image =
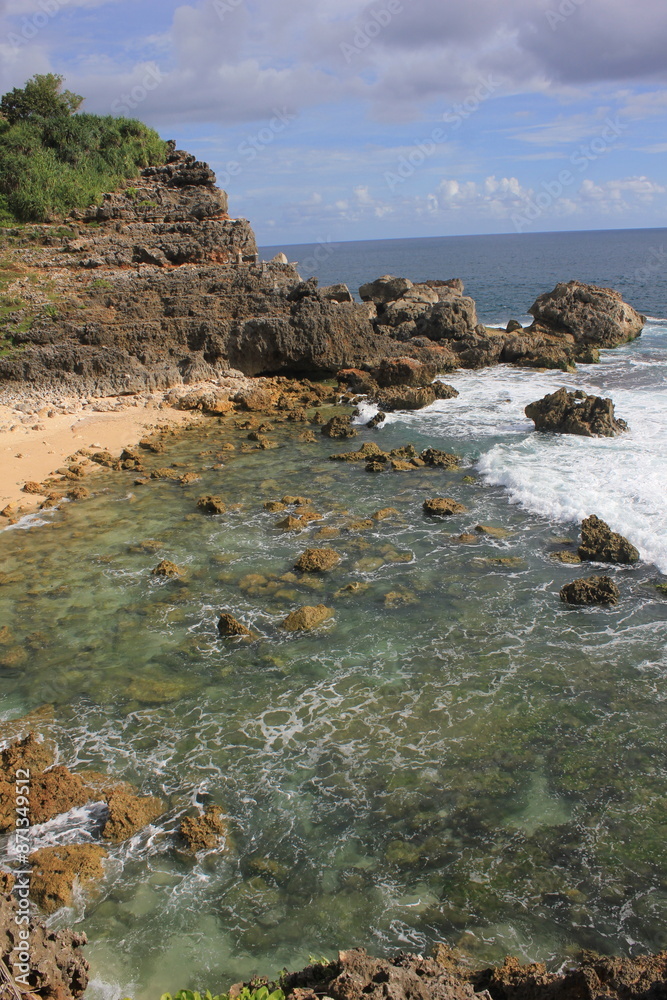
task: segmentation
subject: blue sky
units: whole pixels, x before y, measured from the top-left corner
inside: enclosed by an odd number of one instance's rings
[[[482,233],[667,226],[667,4],[662,0],[376,0],[190,0],[0,0],[0,88],[19,86],[33,73],[53,71],[65,75],[68,87],[86,96],[85,110],[138,117],[212,165],[230,197],[230,214],[251,219],[261,243],[269,244]]]

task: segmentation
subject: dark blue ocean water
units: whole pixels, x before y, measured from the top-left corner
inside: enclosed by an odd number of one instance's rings
[[[667,229],[628,230],[444,237],[263,247],[260,255],[266,260],[282,250],[297,264],[303,277],[318,276],[321,286],[344,281],[354,293],[361,284],[384,274],[400,275],[415,281],[459,277],[465,282],[466,290],[477,302],[480,319],[488,323],[524,316],[537,296],[553,287],[557,282],[575,279],[617,289],[638,310],[652,317],[667,317]]]

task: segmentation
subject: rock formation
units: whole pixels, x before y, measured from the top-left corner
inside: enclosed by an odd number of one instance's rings
[[[617,586],[609,576],[592,576],[587,578],[580,578],[564,586],[560,592],[561,600],[565,603],[576,605],[616,605],[620,599],[620,592]]]
[[[606,523],[595,515],[591,515],[582,522],[581,531],[582,540],[578,550],[578,556],[583,560],[623,564],[633,563],[639,561],[639,552],[624,536],[612,531]]]
[[[615,417],[614,405],[611,399],[589,395],[582,391],[568,392],[566,388],[562,388],[525,407],[526,416],[534,421],[536,430],[541,431],[574,434],[584,436],[614,436],[628,429],[626,422]]]
[[[592,345],[603,348],[611,348],[627,342],[640,335],[647,319],[622,300],[620,293],[610,289],[571,281],[567,283],[559,283],[553,291],[540,296],[529,310],[535,321],[528,332],[544,331],[551,334],[568,334],[574,337],[576,344]]]

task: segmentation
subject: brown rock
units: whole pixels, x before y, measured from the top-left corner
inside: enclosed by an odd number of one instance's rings
[[[647,319],[622,300],[621,294],[614,290],[574,281],[558,284],[553,291],[540,296],[528,311],[535,319],[534,327],[543,328],[555,333],[564,333],[572,335],[577,343],[590,344],[606,348],[615,347],[639,336]]]
[[[372,515],[371,516],[373,520],[380,521],[385,520],[392,517],[400,516],[400,512],[397,509],[390,507],[379,510]]]
[[[328,620],[334,615],[334,611],[323,605],[316,606],[305,606],[291,613],[281,624],[281,628],[289,632],[308,631],[315,629]]]
[[[31,854],[28,859],[33,866],[30,878],[30,896],[45,913],[50,914],[64,906],[71,906],[73,902],[73,888],[76,883],[85,888],[92,882],[100,880],[104,877],[103,859],[108,856],[107,851],[99,845],[91,844],[61,845],[39,849]]]
[[[164,805],[161,800],[150,796],[144,797],[131,794],[123,789],[110,793],[107,801],[108,807],[108,817],[102,832],[103,837],[117,843],[127,840],[163,813]]]
[[[582,522],[581,529],[582,540],[578,550],[579,557],[583,560],[623,564],[630,564],[639,561],[639,552],[625,537],[611,530],[607,524],[595,515],[591,515]]]
[[[617,586],[609,576],[590,576],[592,577],[578,579],[564,586],[560,592],[561,601],[574,605],[616,605],[620,599],[620,592]]]
[[[510,532],[506,529],[499,527],[479,524],[474,528],[477,533],[498,539],[503,539],[509,536]]]
[[[23,488],[23,492],[30,494],[43,494],[47,492],[43,485],[37,482],[29,481],[24,484]]]
[[[225,612],[221,614],[217,625],[219,634],[224,637],[236,637],[255,638],[254,634],[245,626],[230,614]]]
[[[451,498],[434,498],[425,501],[423,505],[424,513],[430,516],[449,516],[466,512],[467,508],[465,506]]]
[[[329,456],[330,460],[335,461],[357,462],[366,461],[370,459],[382,458],[387,459],[387,454],[379,446],[373,443],[368,442],[363,444],[360,448],[354,451],[338,453]]]
[[[218,496],[203,496],[197,502],[198,509],[208,514],[216,515],[225,513],[226,509],[226,506],[223,500]]]
[[[294,568],[300,572],[309,573],[319,573],[326,572],[333,569],[340,564],[342,558],[337,552],[332,549],[324,548],[309,548],[301,555],[295,564]]]
[[[269,512],[273,513],[280,512],[286,509],[286,504],[279,501],[268,501],[264,503],[264,509]]]
[[[580,564],[582,561],[580,556],[576,553],[569,550],[560,550],[549,553],[551,558],[564,564]]]
[[[321,431],[322,435],[332,439],[347,439],[356,437],[358,433],[351,425],[352,418],[349,416],[345,417],[340,416],[332,418],[322,426]]]
[[[625,421],[615,418],[614,405],[611,399],[587,395],[584,391],[568,392],[566,388],[560,389],[525,407],[526,416],[533,420],[537,431],[575,434],[585,436],[614,436],[629,429]]]
[[[203,814],[196,817],[186,816],[181,820],[179,831],[189,850],[196,852],[204,850],[210,850],[217,847],[222,838],[228,838],[229,828],[228,823],[223,816],[222,811],[217,805],[209,805]]]
[[[420,459],[428,466],[452,470],[459,468],[461,464],[461,460],[459,456],[432,448],[428,448],[421,452]]]
[[[174,563],[168,560],[163,560],[151,571],[151,575],[159,577],[174,579],[175,578],[181,578],[183,575],[183,571]]]
[[[67,767],[59,765],[41,774],[31,775],[30,790],[30,810],[32,822],[37,824],[46,822],[71,809],[85,805],[90,800],[90,793],[80,776],[69,771]]]

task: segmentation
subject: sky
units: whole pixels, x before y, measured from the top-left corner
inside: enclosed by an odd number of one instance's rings
[[[68,88],[86,97],[84,111],[138,118],[212,166],[230,198],[230,215],[250,219],[262,245],[408,237],[667,226],[667,5],[664,0],[376,0],[190,0],[0,0],[0,89],[3,93],[37,73],[60,72]]]

